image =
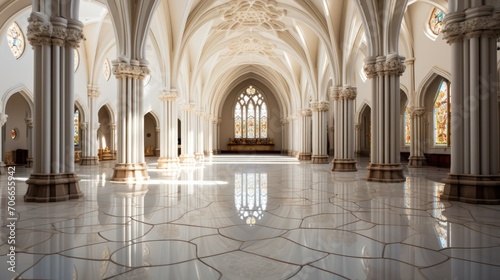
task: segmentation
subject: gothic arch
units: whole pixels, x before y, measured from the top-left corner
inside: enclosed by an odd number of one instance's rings
[[[10,97],[16,93],[20,93],[25,99],[28,104],[30,110],[29,114],[30,115],[26,117],[32,117],[34,113],[34,106],[33,95],[29,89],[24,85],[20,85],[12,88],[4,94],[3,98],[2,99],[2,112],[6,112],[6,104]]]
[[[415,107],[425,107],[425,100],[426,94],[428,91],[429,87],[436,79],[440,77],[445,79],[449,81],[451,81],[451,74],[442,69],[435,66],[431,70],[426,76],[423,80],[418,89],[416,93],[415,103]]]

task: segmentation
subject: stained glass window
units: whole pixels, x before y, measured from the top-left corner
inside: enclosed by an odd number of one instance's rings
[[[110,64],[108,59],[105,59],[103,69],[103,73],[107,81],[108,80],[109,80],[111,73],[111,69]]]
[[[74,49],[74,72],[76,72],[79,66],[80,60],[80,58],[79,53],[77,49]]]
[[[23,33],[21,29],[18,24],[15,22],[10,25],[7,31],[7,40],[12,53],[16,59],[20,58],[24,52],[25,48],[25,38]]]
[[[405,110],[404,114],[405,132],[404,138],[405,136],[405,144],[410,144],[411,138],[411,118],[408,105],[408,103],[407,101]]]
[[[439,35],[440,31],[441,32],[443,25],[444,14],[440,9],[434,8],[434,9],[429,20],[429,26],[431,30],[435,35]]]
[[[450,145],[450,128],[449,126],[451,113],[450,115],[451,108],[450,103],[449,85],[446,81],[442,81],[438,89],[434,103],[433,115],[434,117],[434,135],[435,145]]]
[[[74,113],[74,145],[78,145],[80,144],[79,129],[79,123],[80,125],[79,116],[79,111],[77,108]]]
[[[268,136],[267,130],[268,126],[268,110],[262,94],[257,92],[253,86],[249,86],[244,93],[241,93],[235,106],[234,113],[234,138],[267,138]]]

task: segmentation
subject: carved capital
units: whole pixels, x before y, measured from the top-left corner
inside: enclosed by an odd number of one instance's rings
[[[500,37],[500,14],[494,12],[493,7],[487,6],[480,6],[482,7],[471,8],[464,11],[466,12],[458,12],[447,14],[444,20],[444,25],[442,31],[444,40],[449,44],[459,42],[473,38],[483,37],[496,38]]]
[[[414,116],[417,117],[422,117],[426,112],[426,108],[422,107],[417,107],[419,108],[411,108],[409,109],[410,113],[410,114],[413,118]]]
[[[111,131],[116,130],[116,123],[109,123],[109,126],[110,130],[113,130]]]
[[[33,126],[33,119],[31,118],[25,118],[25,122],[28,128],[32,128]]]
[[[80,128],[82,131],[86,131],[88,128],[88,123],[86,122],[81,122],[80,124]]]
[[[360,131],[362,129],[363,125],[361,123],[357,123],[356,125],[355,123],[355,130]]]
[[[0,127],[2,127],[7,121],[8,115],[4,113],[0,113]]]
[[[150,69],[146,66],[133,65],[117,61],[113,61],[113,68],[112,70],[117,79],[123,78],[127,78],[144,79],[146,76],[150,74]]]
[[[98,86],[92,85],[88,85],[87,88],[87,94],[89,98],[98,98],[100,95],[100,91]]]
[[[163,101],[176,101],[179,97],[178,91],[175,89],[171,89],[169,90],[163,90],[161,91],[159,99]]]
[[[327,112],[329,109],[329,102],[325,101],[313,101],[315,102],[311,102],[311,111],[314,112]]]
[[[59,46],[68,45],[74,48],[78,48],[81,40],[85,40],[82,29],[84,24],[79,21],[74,19],[67,19],[60,17],[49,17],[46,15],[39,12],[32,12],[28,20],[29,23],[28,28],[27,37],[30,44],[34,46],[41,45],[52,45]]]
[[[68,27],[67,31],[66,44],[72,47],[73,48],[79,48],[80,46],[80,42],[85,39],[84,35],[83,34],[83,23],[80,21],[73,19],[69,19],[68,22]]]
[[[391,75],[396,75],[401,76],[404,72],[406,70],[406,66],[404,62],[405,58],[400,56],[396,54],[391,54],[388,56],[369,57],[365,59],[364,70],[368,78],[374,78],[378,76]]]
[[[330,92],[329,97],[331,101],[334,101],[339,99],[340,95],[340,94],[342,91],[342,89],[338,87],[330,87]]]
[[[288,118],[287,117],[283,117],[281,118],[280,119],[280,123],[283,125],[288,124]]]
[[[354,87],[346,86],[341,92],[339,98],[345,100],[355,100],[357,95],[357,91],[356,87]]]
[[[306,109],[302,109],[300,112],[300,115],[303,117],[310,117],[312,116],[312,112],[310,108],[304,108]]]

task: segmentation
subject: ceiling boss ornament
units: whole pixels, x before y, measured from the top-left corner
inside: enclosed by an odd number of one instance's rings
[[[227,9],[222,11],[224,22],[218,26],[218,30],[238,30],[248,28],[263,28],[267,30],[284,31],[286,28],[284,23],[280,21],[286,14],[286,10],[276,8],[276,2],[265,0],[231,0]]]
[[[277,54],[273,52],[276,47],[276,45],[258,37],[248,37],[250,38],[245,38],[232,42],[228,47],[229,51],[227,56],[237,56],[247,54],[259,54],[268,57],[273,57]]]

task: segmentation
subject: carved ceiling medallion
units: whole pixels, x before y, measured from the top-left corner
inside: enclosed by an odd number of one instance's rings
[[[249,37],[245,38],[232,42],[228,47],[229,51],[228,56],[236,56],[250,54],[259,54],[268,57],[273,57],[277,54],[273,52],[276,47],[276,45],[258,37]]]
[[[225,10],[223,10],[223,16],[224,22],[218,26],[218,30],[238,30],[248,28],[262,28],[269,30],[282,31],[286,29],[285,24],[281,20],[286,14],[286,10],[276,8],[276,2],[267,0],[233,0],[229,3],[229,7]]]

